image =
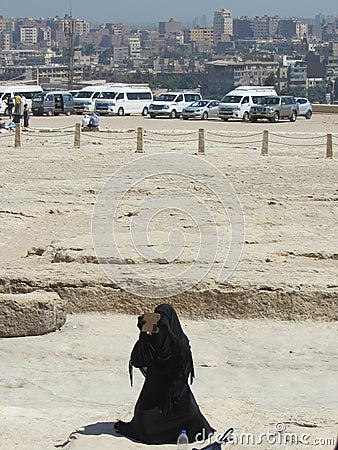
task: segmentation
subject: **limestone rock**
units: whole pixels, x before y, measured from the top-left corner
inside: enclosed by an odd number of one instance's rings
[[[0,294],[0,337],[12,337],[29,336],[45,334],[60,329],[66,320],[66,303],[61,299],[57,293],[41,291],[40,290],[24,294]]]

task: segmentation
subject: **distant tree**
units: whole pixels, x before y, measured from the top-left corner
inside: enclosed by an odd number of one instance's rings
[[[99,64],[109,65],[110,63],[110,59],[112,55],[112,49],[110,48],[111,49],[107,49],[100,53],[99,58]]]
[[[309,87],[308,92],[308,97],[311,102],[327,103],[326,102],[326,86],[324,82],[319,84],[318,84],[314,87]]]
[[[86,44],[83,48],[82,50],[83,54],[87,56],[94,55],[96,52],[96,50],[93,44]]]
[[[274,72],[270,72],[266,79],[264,80],[263,85],[266,86],[274,86],[275,88],[276,82],[276,77]]]

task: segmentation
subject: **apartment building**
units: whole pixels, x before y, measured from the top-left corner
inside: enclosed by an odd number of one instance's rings
[[[267,77],[272,73],[276,74],[280,63],[273,61],[266,62],[252,61],[240,61],[236,62],[230,61],[218,60],[206,64],[208,75],[208,91],[214,95],[223,95],[235,87],[241,85],[262,85]]]
[[[225,9],[221,9],[214,12],[213,26],[213,30],[214,42],[216,43],[220,41],[225,40],[233,35],[233,21],[232,17],[231,12]]]
[[[210,44],[213,44],[213,29],[211,28],[206,27],[204,28],[196,28],[185,30],[184,31],[184,41],[185,43],[189,43],[199,41],[205,41]]]

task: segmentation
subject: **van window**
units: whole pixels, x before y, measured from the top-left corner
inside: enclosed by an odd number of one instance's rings
[[[46,101],[53,101],[53,95],[49,94],[46,96]]]
[[[129,92],[125,95],[127,95],[128,100],[151,100],[151,96],[150,92]]]
[[[183,100],[183,95],[181,94],[177,97],[176,102],[182,102]]]
[[[185,94],[185,99],[187,102],[191,102],[199,100],[201,98],[199,94]]]
[[[242,104],[249,103],[249,97],[247,96],[243,98],[242,103]]]
[[[92,96],[94,92],[92,91],[82,91],[84,92],[79,91],[79,92],[75,94],[74,98],[91,98],[91,96]]]
[[[124,99],[124,93],[122,92],[123,93],[119,93],[117,97],[117,100],[120,100]]]
[[[96,97],[99,99],[114,99],[116,95],[116,92],[102,92]]]
[[[162,94],[157,98],[157,102],[158,101],[173,102],[174,101],[176,96],[173,94]]]
[[[72,96],[69,94],[65,94],[64,96],[64,100],[67,101],[67,102],[72,101]]]
[[[220,101],[223,103],[239,103],[241,101],[242,97],[243,96],[233,96],[227,95]]]

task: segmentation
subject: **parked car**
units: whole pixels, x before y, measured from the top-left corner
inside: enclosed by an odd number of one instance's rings
[[[249,119],[251,122],[255,122],[259,119],[266,119],[271,122],[275,123],[282,119],[288,119],[292,122],[296,121],[298,115],[299,107],[298,103],[296,101],[295,97],[289,96],[275,96],[271,97],[266,97],[262,103],[255,105],[250,108]]]
[[[163,93],[154,101],[150,104],[149,109],[149,114],[152,119],[158,116],[173,118],[179,117],[182,113],[183,109],[195,101],[202,99],[200,92],[188,91],[174,91],[176,92],[168,91],[170,92]]]
[[[298,114],[299,116],[303,116],[307,119],[311,119],[312,115],[312,106],[310,102],[307,98],[301,97],[296,97],[296,102],[297,102],[299,106],[299,110]]]
[[[66,91],[49,91],[36,94],[33,98],[32,103],[32,110],[33,114],[37,116],[41,116],[45,114],[49,116],[57,116],[61,113],[68,115],[74,112],[74,101],[72,96],[70,92]]]
[[[249,121],[249,115],[250,107],[259,103],[261,99],[266,97],[277,96],[277,93],[274,87],[270,86],[240,86],[235,89],[227,93],[222,99],[219,104],[218,110],[218,115],[223,121],[227,121],[231,118],[238,119],[242,119],[243,123]]]
[[[219,101],[206,99],[202,99],[204,100],[199,100],[194,102],[190,105],[186,107],[182,110],[182,117],[185,121],[190,118],[197,119],[205,120],[209,118],[218,118],[218,109]]]

